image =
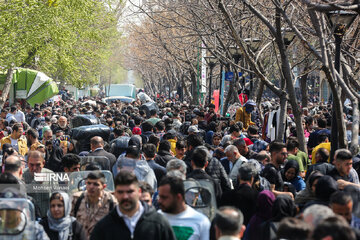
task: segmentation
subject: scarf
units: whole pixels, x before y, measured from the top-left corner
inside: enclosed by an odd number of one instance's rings
[[[63,217],[59,219],[54,219],[51,214],[50,210],[49,209],[47,213],[49,228],[54,231],[57,231],[59,235],[59,240],[67,240],[69,236],[70,228],[75,218],[70,216],[71,208],[71,200],[68,194],[64,192],[55,192],[52,194],[59,193],[60,193],[63,198],[64,202],[64,217]]]

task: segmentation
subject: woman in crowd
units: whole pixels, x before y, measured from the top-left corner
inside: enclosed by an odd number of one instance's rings
[[[299,175],[299,165],[296,160],[289,160],[285,165],[283,172],[283,180],[287,182],[290,182],[295,188],[296,192],[298,192],[304,189],[305,189],[306,185],[304,181]]]
[[[75,218],[70,216],[71,208],[71,200],[68,194],[63,192],[54,192],[50,198],[50,210],[48,210],[47,216],[42,219],[40,223],[51,240],[87,240],[85,232],[81,224],[77,222]]]

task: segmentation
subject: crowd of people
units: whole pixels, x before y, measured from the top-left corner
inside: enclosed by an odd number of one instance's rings
[[[207,106],[193,106],[175,99],[157,98],[157,108],[142,108],[144,103],[138,100],[132,103],[114,102],[107,104],[97,99],[84,98],[77,101],[68,97],[66,101],[50,102],[32,107],[18,103],[2,109],[0,117],[0,141],[2,154],[0,186],[16,186],[15,189],[2,187],[0,194],[0,239],[18,239],[13,236],[15,223],[7,224],[7,220],[16,219],[2,213],[10,207],[2,209],[1,199],[27,199],[34,205],[36,218],[34,234],[35,239],[68,240],[157,239],[197,240],[220,239],[270,240],[277,239],[301,240],[305,239],[324,240],[347,240],[360,239],[360,206],[359,157],[346,149],[335,150],[334,158],[330,160],[331,107],[318,104],[302,108],[307,149],[300,149],[291,108],[287,109],[286,134],[278,138],[279,116],[275,100],[263,102],[264,116],[260,117],[254,101],[248,100],[231,117],[223,117],[216,113],[214,103]],[[61,180],[56,182],[36,181],[39,174],[64,173],[74,173],[87,170],[83,188],[76,192],[66,191],[32,191],[31,187],[39,184],[44,188],[72,184]],[[109,135],[97,135],[84,139],[74,139],[72,121],[79,116],[94,118],[109,130]],[[106,160],[89,162],[83,166],[83,160],[90,157]],[[351,126],[351,112],[345,116],[347,124]],[[113,183],[113,191],[109,190],[110,182]],[[189,187],[191,182],[197,188]]]

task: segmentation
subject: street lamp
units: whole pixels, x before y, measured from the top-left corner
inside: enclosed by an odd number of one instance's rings
[[[212,85],[213,69],[216,66],[217,62],[217,58],[216,58],[213,56],[208,56],[210,57],[205,57],[206,62],[210,69],[209,87],[209,104],[211,103],[211,99]]]
[[[338,73],[340,70],[340,65],[341,45],[344,34],[345,35],[346,31],[351,25],[357,16],[357,13],[340,10],[341,11],[331,11],[327,13],[327,17],[329,21],[331,28],[334,28],[335,46],[335,68]],[[331,136],[331,148],[330,159],[332,162],[334,155],[335,151],[339,148],[338,137],[338,133],[337,120],[334,108],[333,109],[332,113]],[[334,95],[335,91],[332,94],[332,103],[334,107]]]

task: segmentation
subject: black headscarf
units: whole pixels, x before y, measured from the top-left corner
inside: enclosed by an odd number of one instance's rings
[[[276,222],[280,222],[283,218],[288,217],[294,217],[296,213],[296,207],[294,202],[289,195],[279,195],[276,199],[273,206],[272,211],[272,216],[271,221]]]
[[[288,169],[293,168],[295,169],[295,178],[299,173],[299,165],[297,161],[295,160],[290,160],[285,164],[284,171],[284,175]]]
[[[316,190],[315,193],[317,199],[321,201],[328,202],[330,202],[329,201],[331,194],[338,190],[337,182],[331,177],[327,175],[320,177],[316,186]]]

